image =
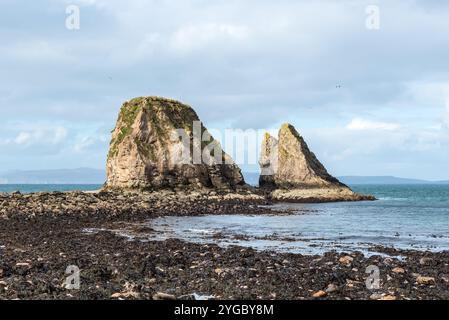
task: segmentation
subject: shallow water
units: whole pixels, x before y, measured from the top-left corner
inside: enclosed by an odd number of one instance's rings
[[[437,251],[449,250],[449,186],[438,185],[352,186],[356,191],[373,194],[380,200],[371,202],[312,204],[281,204],[274,206],[280,208],[293,208],[296,213],[292,215],[249,216],[244,214],[232,216],[166,217],[148,221],[147,225],[155,230],[148,238],[160,240],[175,238],[201,243],[217,243],[223,246],[235,245],[248,246],[258,249],[309,254],[320,254],[329,250],[346,251],[361,251],[367,254],[377,253],[371,248],[376,245],[406,249]]]
[[[57,191],[61,192],[74,191],[94,191],[100,189],[103,185],[95,184],[81,184],[83,185],[77,184],[0,184],[0,193],[4,192],[5,193],[19,191],[24,194],[28,193],[41,192],[50,192]]]

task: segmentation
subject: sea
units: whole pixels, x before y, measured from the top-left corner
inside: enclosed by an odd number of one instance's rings
[[[59,191],[57,192],[78,191],[93,191],[101,189],[102,185],[98,184],[0,184],[0,193],[9,193],[18,191],[24,194],[30,193],[43,192],[52,192]]]
[[[292,214],[278,215],[250,215],[243,212],[238,215],[226,216],[166,217],[149,220],[144,223],[156,231],[148,235],[147,240],[162,240],[174,238],[197,243],[215,243],[225,247],[235,245],[251,247],[256,249],[307,254],[320,254],[333,250],[342,252],[359,251],[369,254],[376,254],[376,246],[418,250],[439,251],[449,250],[449,185],[351,185],[353,190],[362,193],[376,195],[377,201],[314,204],[278,204],[274,207],[290,210]],[[0,185],[0,192],[10,192],[18,190],[24,193],[45,191],[98,190],[102,185]],[[120,234],[132,239],[133,235],[121,230]]]

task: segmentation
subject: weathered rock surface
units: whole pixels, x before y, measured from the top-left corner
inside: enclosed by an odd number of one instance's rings
[[[360,195],[353,192],[350,188],[328,173],[326,169],[317,158],[310,150],[304,140],[292,125],[288,124],[284,124],[279,131],[278,139],[266,134],[262,147],[260,161],[261,175],[259,184],[261,188],[269,190],[271,199],[282,201],[314,202],[341,201],[374,200],[374,197]]]
[[[231,192],[227,191],[219,192],[209,189],[205,189],[200,192],[188,192],[165,190],[160,190],[153,192],[67,192],[36,193],[30,194],[6,194],[0,193],[0,221],[10,219],[37,219],[41,217],[56,217],[60,218],[75,217],[82,219],[88,217],[94,217],[98,219],[135,218],[144,217],[149,218],[170,215],[189,216],[203,214],[237,214],[241,212],[259,214],[273,212],[270,208],[260,208],[259,205],[268,204],[262,195],[257,195],[250,191]]]
[[[171,188],[185,188],[190,189],[207,188],[232,189],[246,184],[239,168],[221,148],[220,144],[208,133],[206,128],[202,125],[195,111],[189,106],[173,100],[156,97],[143,97],[133,99],[123,104],[115,130],[113,131],[107,163],[107,178],[106,187],[110,189],[146,189],[153,190]],[[179,130],[183,131],[180,135]]]
[[[261,170],[261,173],[259,181],[259,186],[266,188],[276,188],[276,173],[278,169],[278,140],[271,136],[270,134],[266,133],[262,144],[260,158],[259,162]]]

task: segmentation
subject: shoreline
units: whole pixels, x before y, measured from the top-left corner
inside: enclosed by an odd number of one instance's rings
[[[235,193],[213,191],[201,192],[181,192],[167,191],[148,193],[125,192],[121,193],[100,191],[94,192],[61,192],[26,194],[0,194],[0,252],[3,258],[0,262],[0,299],[192,299],[197,296],[228,300],[241,299],[282,299],[293,300],[316,299],[348,300],[357,299],[385,300],[400,299],[449,299],[449,251],[433,252],[402,250],[379,246],[375,251],[386,253],[365,256],[360,252],[341,253],[333,251],[315,255],[258,250],[240,246],[220,247],[217,243],[209,244],[192,243],[174,239],[159,241],[131,240],[113,231],[116,225],[138,223],[165,216],[232,215],[280,215],[291,214],[288,209],[276,209],[266,197],[248,190]],[[67,266],[77,266],[80,270],[81,289],[69,291],[64,284]],[[378,267],[382,286],[374,291],[366,288],[367,268]],[[84,232],[93,228],[95,232]]]
[[[264,210],[257,206],[285,202],[308,203],[319,203],[357,201],[374,201],[375,197],[362,195],[331,189],[323,192],[319,189],[306,189],[302,195],[298,197],[298,190],[295,190],[295,198],[273,198],[263,190],[256,189],[249,186],[233,191],[227,190],[202,189],[196,190],[161,190],[150,192],[122,191],[100,189],[93,191],[40,192],[23,194],[17,191],[10,193],[0,193],[0,218],[9,218],[16,215],[22,215],[31,218],[44,215],[58,216],[73,215],[81,216],[92,215],[133,216],[173,215],[226,214],[246,213],[263,214],[271,211],[271,209]]]
[[[30,199],[41,196],[42,203],[55,203],[53,197],[74,201],[84,201],[61,213],[45,211],[45,207],[35,215],[16,212],[0,220],[0,298],[11,299],[193,299],[193,294],[227,300],[242,299],[283,299],[292,300],[315,299],[350,300],[357,299],[385,300],[400,299],[449,299],[449,252],[429,252],[397,250],[385,247],[375,248],[388,254],[401,255],[403,259],[378,255],[366,257],[361,252],[341,253],[331,251],[321,255],[307,255],[256,250],[251,248],[235,246],[223,248],[215,244],[196,244],[174,239],[162,241],[133,241],[107,230],[121,223],[142,222],[148,219],[169,215],[222,214],[235,214],[244,212],[248,214],[270,214],[283,213],[264,207],[265,199],[239,195],[240,199],[226,199],[224,195],[211,194],[179,199],[179,194],[168,193],[164,199],[147,197],[145,201],[153,201],[145,210],[136,206],[142,199],[134,195],[122,195],[113,203],[117,211],[109,211],[110,207],[101,202],[110,199],[110,193],[99,193],[95,196],[82,193],[66,194],[16,195],[8,200],[15,199],[18,208],[25,208]],[[73,265],[80,268],[81,286],[79,290],[69,290],[65,288],[66,268]],[[379,268],[381,283],[380,289],[374,290],[367,289],[365,282],[369,275],[365,272],[371,265]],[[82,232],[88,228],[105,229],[92,233]],[[94,199],[98,200],[96,207],[87,205]],[[0,195],[0,203],[6,204]]]
[[[195,244],[173,239],[162,241],[131,241],[110,231],[86,233],[81,230],[91,227],[110,227],[112,222],[108,219],[98,220],[91,216],[81,219],[70,217],[63,219],[43,216],[33,220],[14,219],[0,222],[0,245],[2,256],[0,264],[0,298],[13,299],[156,299],[165,298],[192,299],[194,294],[227,300],[240,299],[285,299],[289,300],[320,299],[346,300],[351,299],[449,299],[449,252],[436,253],[413,251],[405,251],[383,248],[386,253],[402,255],[404,260],[376,255],[365,257],[360,252],[346,253],[328,252],[322,255],[306,255],[268,251],[257,251],[251,248],[234,246],[225,249],[215,244]],[[65,271],[69,265],[79,266],[81,285],[80,290],[69,290],[64,287]],[[367,270],[371,265],[379,268],[381,283],[380,289],[370,290],[366,288]]]

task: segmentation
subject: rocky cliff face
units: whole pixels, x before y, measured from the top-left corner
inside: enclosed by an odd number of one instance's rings
[[[241,171],[227,154],[223,152],[218,142],[208,133],[206,128],[200,123],[197,115],[191,107],[173,100],[156,97],[140,97],[124,103],[121,109],[117,123],[112,135],[107,162],[107,177],[106,188],[135,189],[145,189],[154,190],[168,188],[210,188],[229,189],[245,184]]]
[[[279,131],[277,139],[267,134],[263,142],[260,159],[261,175],[259,183],[261,188],[272,191],[270,196],[274,199],[284,201],[300,201],[309,202],[342,201],[365,200],[364,196],[355,193],[348,187],[329,174],[325,168],[310,150],[304,140],[292,125],[288,124],[284,124]],[[367,197],[368,201],[373,197]]]
[[[297,188],[343,186],[338,180],[329,174],[325,168],[310,150],[304,140],[292,125],[288,124],[284,124],[279,131],[279,135],[277,139],[267,134],[262,145],[262,151],[260,161],[262,172],[260,183],[260,187]]]
[[[276,188],[276,173],[278,170],[278,140],[270,135],[271,134],[266,133],[263,140],[261,150],[260,158],[259,162],[261,170],[261,174],[259,180],[259,186],[266,188]]]

